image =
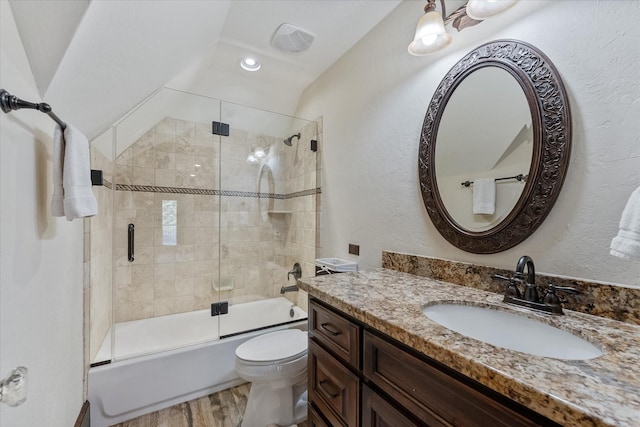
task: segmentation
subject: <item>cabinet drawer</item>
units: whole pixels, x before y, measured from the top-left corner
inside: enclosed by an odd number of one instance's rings
[[[507,427],[524,426],[533,426],[538,424],[454,378],[422,360],[402,350],[389,342],[366,331],[364,335],[364,376],[424,422],[430,425],[481,426],[503,426]]]
[[[307,427],[330,427],[324,420],[316,411],[310,403],[308,407]]]
[[[358,427],[359,397],[359,379],[317,344],[313,340],[309,340],[309,373],[308,392],[310,401],[325,417],[329,421],[330,425],[335,427],[339,426]]]
[[[418,427],[422,424],[417,424],[406,417],[393,406],[379,395],[366,386],[363,386],[362,399],[362,426],[391,427]]]
[[[360,368],[360,346],[361,328],[339,314],[332,311],[318,304],[313,300],[309,302],[309,334],[324,345],[343,361],[359,371]]]

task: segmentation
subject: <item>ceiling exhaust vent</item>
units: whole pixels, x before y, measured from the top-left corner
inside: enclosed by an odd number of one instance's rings
[[[310,33],[303,29],[290,24],[284,23],[277,28],[271,39],[271,46],[283,52],[296,54],[304,52],[310,47],[315,37]]]

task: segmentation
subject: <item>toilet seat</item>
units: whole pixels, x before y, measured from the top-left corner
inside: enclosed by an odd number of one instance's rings
[[[297,329],[288,329],[264,334],[249,340],[237,347],[235,354],[237,358],[245,364],[258,365],[270,365],[290,362],[300,358],[306,356],[308,344],[307,339],[307,333]]]

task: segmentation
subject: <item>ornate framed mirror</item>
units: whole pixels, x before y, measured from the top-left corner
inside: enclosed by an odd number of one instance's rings
[[[425,115],[419,147],[419,178],[424,205],[435,227],[453,245],[468,252],[488,254],[503,251],[517,245],[532,234],[548,215],[560,192],[568,167],[571,148],[571,118],[568,98],[559,74],[551,62],[540,50],[522,41],[510,40],[497,40],[478,47],[462,58],[446,75],[436,90]],[[493,214],[474,213],[474,180],[478,180],[476,193],[489,185],[489,193],[493,195]]]

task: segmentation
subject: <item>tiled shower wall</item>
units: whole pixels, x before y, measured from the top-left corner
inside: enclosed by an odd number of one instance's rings
[[[310,150],[310,139],[318,139],[318,122],[311,122],[301,131],[302,137],[289,148],[279,139],[232,128],[228,138],[211,135],[210,125],[166,118],[118,156],[116,161],[114,282],[115,292],[114,309],[116,322],[120,322],[206,308],[219,298],[232,304],[277,296],[281,286],[287,285],[287,273],[295,262],[300,262],[305,275],[312,275],[317,241],[316,213],[317,209],[316,154]],[[135,223],[135,254],[133,263],[127,260],[127,225]],[[267,149],[267,157],[259,165],[246,162],[248,154],[258,146]],[[163,202],[176,205],[176,215],[163,214]],[[168,244],[175,231],[175,244]]]
[[[286,164],[286,194],[290,195],[286,202],[286,210],[291,212],[290,222],[286,228],[289,232],[286,242],[286,254],[284,262],[288,272],[296,261],[301,265],[303,277],[311,277],[315,275],[315,261],[319,253],[321,221],[321,164],[323,132],[322,117],[302,129],[300,141],[291,147],[284,147],[287,155]],[[307,292],[301,291],[297,293],[286,295],[296,304],[306,310],[308,303]],[[317,140],[317,152],[311,152],[309,143],[312,139]],[[318,191],[308,191],[314,188]],[[293,278],[288,284],[293,284]]]

